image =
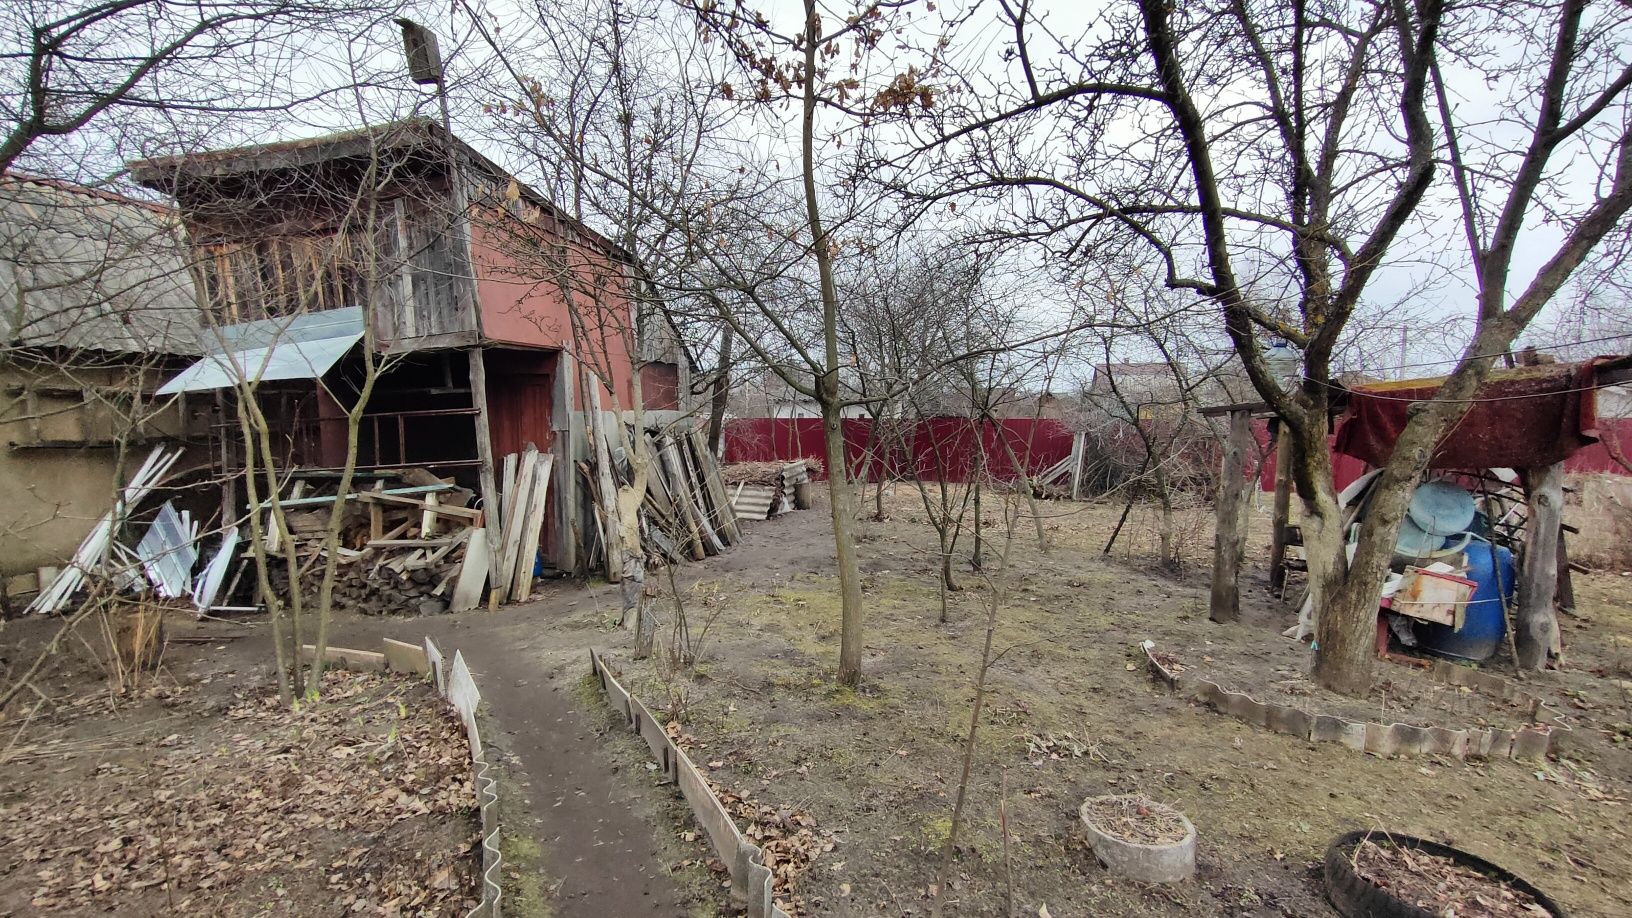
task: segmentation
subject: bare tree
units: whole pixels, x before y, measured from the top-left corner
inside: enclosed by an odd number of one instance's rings
[[[331,35],[351,37],[356,24],[349,19],[360,11],[389,15],[389,11],[350,2],[314,3],[303,0],[252,0],[229,4],[199,4],[165,0],[40,0],[6,5],[0,15],[0,31],[8,50],[0,55],[0,77],[8,86],[0,96],[0,173],[26,158],[37,144],[69,145],[70,153],[57,158],[63,165],[106,161],[85,151],[106,153],[109,146],[130,154],[147,142],[154,125],[193,120],[205,128],[229,113],[242,121],[258,113],[281,112],[339,89],[301,90],[292,71],[303,64],[298,52]],[[77,134],[94,123],[99,125],[94,144],[75,143]]]
[[[921,200],[972,197],[1011,209],[1026,234],[1053,242],[1064,259],[1117,252],[1148,260],[1163,283],[1213,301],[1251,383],[1291,431],[1318,622],[1316,676],[1327,687],[1357,694],[1370,688],[1371,632],[1377,593],[1411,489],[1444,432],[1466,411],[1492,365],[1602,240],[1621,229],[1632,198],[1632,133],[1623,116],[1632,69],[1624,59],[1632,13],[1621,7],[1593,9],[1575,0],[1539,7],[1354,2],[1315,12],[1302,2],[1170,4],[1143,0],[1106,11],[1089,39],[1058,38],[1022,4],[1002,6],[1002,20],[1012,35],[1006,77],[989,86],[970,73],[957,104],[943,105],[913,164]],[[1403,236],[1440,232],[1422,205],[1429,200],[1460,206],[1470,247],[1463,280],[1473,291],[1474,329],[1437,396],[1413,413],[1382,475],[1352,562],[1347,561],[1326,441],[1333,353],[1381,272],[1411,258],[1396,249]],[[1513,88],[1495,126],[1458,118],[1440,74],[1453,61],[1459,71]],[[1560,231],[1528,281],[1515,274],[1518,245],[1543,220]],[[1292,385],[1277,378],[1264,358],[1267,338],[1285,339],[1302,351],[1303,373]]]

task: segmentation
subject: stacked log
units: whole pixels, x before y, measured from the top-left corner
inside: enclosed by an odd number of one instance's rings
[[[334,513],[341,513],[332,608],[370,614],[428,615],[448,612],[472,536],[481,531],[482,511],[466,506],[475,495],[418,468],[373,476],[369,486],[345,495],[309,493],[323,487],[298,480],[281,499],[290,536],[300,561],[300,587],[304,603],[315,605],[321,584],[326,536]],[[289,597],[289,579],[282,546],[268,524],[269,574],[274,591]]]

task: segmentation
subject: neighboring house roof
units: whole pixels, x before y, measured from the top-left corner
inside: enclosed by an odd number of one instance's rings
[[[465,178],[493,183],[491,190],[502,200],[513,181],[521,199],[546,212],[600,248],[633,265],[635,259],[628,251],[559,209],[547,197],[519,180],[455,135],[450,135],[439,122],[426,118],[409,118],[310,138],[137,160],[128,164],[132,177],[143,185],[175,195],[187,183],[248,176],[255,173],[303,169],[338,160],[362,160],[390,154],[432,162],[442,160],[449,144],[472,172]]]
[[[0,303],[0,338],[9,347],[61,348],[124,354],[198,354],[199,313],[176,214],[168,208],[61,180],[11,173],[0,176]]]

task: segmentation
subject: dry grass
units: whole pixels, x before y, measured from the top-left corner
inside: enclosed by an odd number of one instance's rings
[[[1269,733],[1183,702],[1151,685],[1135,647],[1141,639],[1261,663],[1253,678],[1272,681],[1278,667],[1307,665],[1307,650],[1278,636],[1294,613],[1267,594],[1260,571],[1246,576],[1243,622],[1221,627],[1206,621],[1206,571],[1196,564],[1178,575],[1156,570],[1146,555],[1099,555],[1121,505],[1045,503],[1051,552],[1037,551],[1026,519],[1017,520],[1008,569],[995,565],[1005,534],[999,509],[988,503],[988,570],[1001,594],[996,650],[952,887],[948,915],[990,915],[1004,906],[999,790],[1007,770],[1016,905],[1070,915],[1331,915],[1314,868],[1335,834],[1376,825],[1450,841],[1519,870],[1577,913],[1615,915],[1632,874],[1626,807],[1632,792],[1632,746],[1610,741],[1617,722],[1632,722],[1613,652],[1617,645],[1632,660],[1632,579],[1583,577],[1577,591],[1591,621],[1567,621],[1571,669],[1531,683],[1576,715],[1577,752],[1540,768],[1507,761],[1383,760]],[[856,691],[833,684],[840,613],[824,507],[751,526],[743,546],[694,571],[717,619],[696,678],[684,680],[687,724],[717,785],[808,813],[840,843],[812,861],[799,886],[813,914],[921,915],[940,845],[945,842],[983,631],[984,580],[967,569],[968,542],[962,542],[950,624],[939,625],[934,537],[911,488],[897,488],[885,523],[868,523],[861,549],[865,614],[864,684]],[[1134,793],[1171,802],[1194,822],[1199,838],[1197,882],[1159,890],[1138,890],[1105,875],[1084,844],[1077,808],[1090,796]],[[665,697],[665,676],[631,660],[624,669],[642,696]],[[1254,516],[1251,558],[1267,555],[1267,519]],[[1059,740],[1039,755],[1035,737]],[[1206,540],[1210,525],[1188,536]]]
[[[1111,795],[1089,799],[1084,806],[1084,815],[1088,822],[1101,832],[1126,842],[1144,845],[1170,845],[1183,841],[1187,834],[1183,819],[1170,808],[1139,795]]]

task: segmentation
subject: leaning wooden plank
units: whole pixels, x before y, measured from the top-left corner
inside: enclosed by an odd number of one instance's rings
[[[487,514],[489,518],[502,524],[506,502],[513,496],[517,475],[520,456],[515,453],[510,453],[504,457],[502,465],[502,482],[500,491],[495,497],[494,507],[487,508]]]
[[[1086,432],[1077,432],[1073,438],[1073,446],[1070,459],[1071,463],[1070,495],[1072,499],[1080,499],[1082,486],[1083,461],[1086,450]]]
[[[692,546],[692,558],[702,560],[707,554],[702,532],[700,513],[693,500],[681,459],[672,441],[666,438],[661,442],[660,453],[668,473],[669,489],[679,510],[679,516],[683,518],[686,526],[686,533]]]
[[[688,495],[699,509],[699,526],[710,554],[717,554],[724,551],[725,546],[716,529],[718,515],[710,505],[706,495],[707,488],[700,481],[694,470],[689,450],[683,434],[676,437],[677,450],[681,457],[681,466],[684,471],[685,489]]]
[[[456,583],[450,609],[454,612],[468,611],[477,608],[481,601],[482,588],[487,581],[490,568],[490,550],[485,529],[471,530],[471,537]]]
[[[676,517],[685,527],[681,534],[690,545],[693,560],[702,560],[709,555],[703,544],[702,526],[697,523],[697,506],[689,494],[689,488],[685,488],[685,468],[681,463],[681,454],[674,449],[674,443],[664,437],[661,452],[664,467],[667,471],[666,485],[677,509]]]
[[[586,371],[584,375],[585,385],[590,397],[590,410],[587,415],[588,427],[593,443],[593,455],[603,526],[606,536],[606,574],[609,583],[619,583],[622,578],[623,548],[621,544],[621,528],[617,504],[617,489],[614,481],[610,446],[601,404],[600,387]]]
[[[693,493],[694,500],[707,524],[707,529],[712,531],[721,551],[730,540],[723,527],[721,506],[724,501],[717,499],[713,492],[707,475],[703,473],[702,466],[695,442],[688,432],[677,432],[675,439],[677,448],[680,452]]]
[[[499,542],[501,548],[499,561],[495,568],[497,572],[492,584],[493,591],[501,601],[508,593],[509,577],[515,568],[516,558],[519,553],[524,519],[528,502],[523,496],[533,490],[535,473],[539,460],[540,453],[533,444],[528,444],[521,459],[514,489],[505,504],[505,514]]]
[[[553,454],[543,453],[540,458],[535,475],[535,489],[529,499],[528,513],[525,519],[525,528],[521,534],[521,549],[516,560],[509,593],[513,601],[523,601],[531,595],[534,568],[546,511],[550,474],[553,464]]]
[[[666,476],[661,464],[658,448],[649,435],[642,438],[648,455],[651,459],[647,479],[647,495],[654,505],[660,509],[664,515],[672,517],[675,511]]]
[[[701,469],[720,515],[721,530],[727,537],[730,544],[740,541],[741,533],[727,493],[726,487],[713,454],[709,451],[700,431],[692,430],[693,446]]]
[[[724,522],[728,500],[715,494],[698,452],[689,434],[682,433],[677,436],[677,443],[686,465],[690,479],[695,490],[695,499],[715,537],[721,551],[733,541]]]
[[[729,543],[733,544],[740,539],[740,530],[736,524],[718,464],[709,450],[700,430],[694,428],[690,432],[690,440],[699,471],[706,484],[714,505],[719,511],[719,523],[718,527]]]

